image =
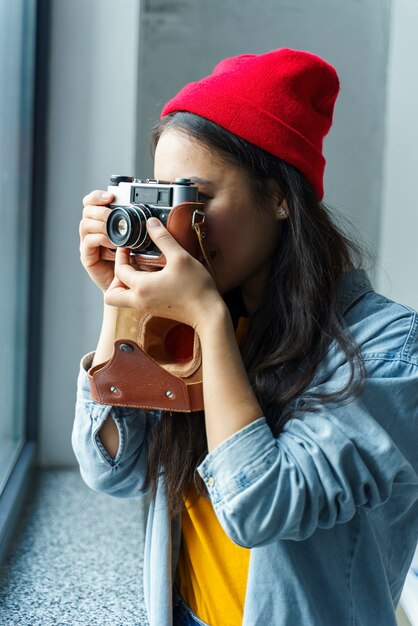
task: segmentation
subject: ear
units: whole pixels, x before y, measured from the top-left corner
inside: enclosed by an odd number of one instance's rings
[[[285,199],[282,199],[278,204],[276,208],[276,218],[279,222],[280,221],[287,219],[289,214],[288,207],[287,203]]]
[[[269,179],[267,182],[271,196],[273,200],[273,208],[275,217],[279,222],[288,218],[289,212],[287,202],[281,189],[278,183],[275,179]]]

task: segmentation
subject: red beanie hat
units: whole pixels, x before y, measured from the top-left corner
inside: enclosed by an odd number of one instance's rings
[[[214,69],[212,74],[196,82],[188,84],[164,106],[161,117],[177,111],[187,111],[208,119],[233,133],[296,167],[312,185],[319,200],[323,198],[323,177],[325,162],[322,152],[323,139],[330,129],[334,105],[339,89],[339,81],[335,69],[319,57],[310,53],[288,49],[280,49],[260,55],[242,55],[221,61]]]

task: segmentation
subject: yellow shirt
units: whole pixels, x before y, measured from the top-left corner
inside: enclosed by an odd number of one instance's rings
[[[211,626],[241,626],[242,622],[249,562],[250,550],[234,544],[225,533],[218,520],[209,499],[200,496],[193,489],[185,501],[186,507],[182,514],[182,542],[176,576],[176,583],[181,596],[185,602],[198,617]]]
[[[200,496],[193,488],[184,502],[186,507],[182,514],[182,540],[176,576],[176,585],[184,601],[199,618],[211,626],[241,626],[243,615],[250,554],[250,550],[239,546],[232,542],[221,527],[209,499]],[[236,332],[237,341],[240,346],[247,333],[249,319],[240,317]]]

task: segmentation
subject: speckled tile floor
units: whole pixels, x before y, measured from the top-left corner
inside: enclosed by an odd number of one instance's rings
[[[77,469],[62,470],[44,470],[39,473],[31,498],[23,513],[10,551],[0,572],[0,626],[146,626],[147,622],[143,605],[142,580],[142,559],[145,511],[141,498],[126,500],[95,493],[84,484]]]
[[[140,498],[130,500],[118,499],[94,492],[84,484],[77,469],[62,470],[44,470],[39,473],[32,495],[22,515],[12,546],[0,573],[0,626],[148,626],[143,603],[142,580],[142,559],[145,519],[144,504]],[[399,607],[397,616],[399,626],[410,624]]]

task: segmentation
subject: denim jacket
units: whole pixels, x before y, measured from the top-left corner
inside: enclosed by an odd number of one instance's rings
[[[297,402],[299,412],[286,423],[279,436],[274,437],[263,416],[224,441],[205,458],[198,470],[204,480],[215,511],[227,535],[239,545],[251,548],[243,626],[396,626],[395,611],[418,538],[418,313],[375,293],[363,269],[347,273],[340,284],[339,298],[346,325],[362,351],[367,374],[363,392],[355,399],[321,406],[314,412],[302,411],[312,392],[331,392],[341,388],[349,375],[347,361],[340,347],[332,343],[310,386]],[[100,405],[91,399],[86,372],[82,364],[78,384],[78,395],[72,442],[84,481],[93,489],[118,497],[139,496],[147,465],[146,421],[158,419],[158,413]],[[150,626],[172,625],[172,588],[180,544],[180,518],[170,519],[165,502],[164,479],[162,475],[156,497],[149,507],[144,556],[144,591]],[[97,432],[110,414],[119,430],[120,446],[113,460],[102,446]]]

